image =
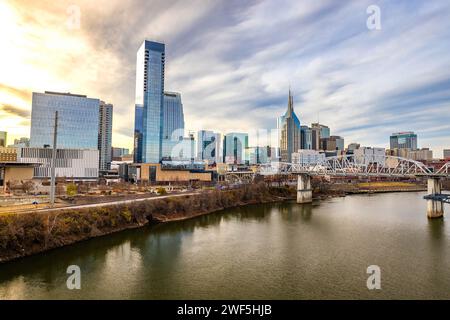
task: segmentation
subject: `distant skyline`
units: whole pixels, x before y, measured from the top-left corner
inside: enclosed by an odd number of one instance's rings
[[[165,90],[181,92],[187,130],[208,129],[223,133],[276,128],[276,119],[286,111],[289,85],[293,93],[295,110],[303,125],[319,121],[331,127],[332,134],[344,136],[346,143],[356,142],[362,145],[388,147],[392,132],[413,131],[418,134],[418,147],[432,147],[437,157],[450,146],[450,3],[438,0],[360,1],[236,1],[121,1],[117,0],[23,1],[8,0],[0,2],[0,114],[0,131],[8,131],[8,143],[30,133],[31,93],[49,91],[72,92],[107,101],[114,105],[113,146],[133,148],[136,52],[144,39],[164,42],[166,46]],[[381,8],[381,30],[368,30],[366,9],[371,4]],[[74,19],[79,8],[80,20]]]

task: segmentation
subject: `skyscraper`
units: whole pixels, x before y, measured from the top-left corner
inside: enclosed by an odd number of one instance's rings
[[[7,132],[3,131],[0,131],[0,147],[6,147],[7,145]]]
[[[224,138],[223,149],[224,162],[230,164],[244,164],[249,161],[248,152],[248,133],[230,133],[226,134]]]
[[[221,139],[221,135],[212,131],[205,130],[201,130],[198,132],[197,147],[197,160],[206,160],[210,163],[217,163],[222,162],[220,159],[221,149],[221,145],[220,141]]]
[[[98,149],[99,135],[100,103],[99,99],[88,98],[84,95],[79,95],[67,93],[60,93],[47,91],[44,93],[32,93],[32,100],[31,126],[30,139],[30,147],[42,147],[47,146],[52,147],[53,143],[53,136],[55,111],[58,111],[58,125],[57,148],[78,149]]]
[[[417,135],[413,132],[401,132],[397,133],[393,133],[390,138],[390,149],[406,149],[417,150]]]
[[[175,146],[183,140],[184,134],[184,119],[183,106],[181,100],[181,94],[174,92],[164,92],[163,128],[162,147],[163,149],[162,156],[165,160],[173,157],[172,151],[174,150]]]
[[[113,110],[113,104],[107,104],[101,100],[99,108],[99,131],[98,138],[99,160],[99,170],[102,171],[110,170],[111,166],[112,157],[111,153],[112,147],[112,132]]]
[[[135,107],[135,120],[134,141],[134,148],[133,155],[135,164],[136,163],[142,163],[142,159],[143,139],[143,112],[144,110],[142,105],[136,104]]]
[[[313,123],[312,126],[312,128],[315,128],[320,130],[320,139],[325,139],[330,137],[330,128],[328,126],[318,123]]]
[[[135,105],[143,105],[142,126],[142,162],[147,163],[158,163],[162,158],[163,116],[164,92],[165,47],[165,44],[145,40],[142,44],[137,53],[136,78],[136,98]],[[135,123],[135,133],[136,129],[140,125]]]
[[[285,114],[278,119],[279,143],[281,159],[282,162],[291,162],[292,158],[291,156],[293,152],[297,152],[301,147],[301,127],[300,122],[294,111],[293,102],[293,98],[289,89],[288,108]]]
[[[313,144],[312,135],[312,129],[307,126],[301,126],[301,149],[309,150],[313,149],[312,144]]]

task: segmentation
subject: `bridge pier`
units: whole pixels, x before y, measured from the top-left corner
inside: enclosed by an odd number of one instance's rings
[[[311,176],[307,174],[300,174],[298,175],[297,196],[297,203],[301,204],[306,203],[311,203],[312,201],[311,177]]]
[[[431,200],[427,200],[427,214],[428,218],[432,219],[437,218],[442,218],[444,214],[444,203],[440,201],[433,200],[429,199]],[[442,187],[440,179],[435,177],[431,177],[429,178],[428,179],[428,194],[431,195],[441,194],[441,191]]]

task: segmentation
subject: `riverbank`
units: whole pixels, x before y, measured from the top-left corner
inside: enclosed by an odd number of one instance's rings
[[[187,219],[229,208],[251,204],[259,204],[295,198],[295,190],[283,187],[268,187],[262,183],[253,185],[248,185],[238,189],[222,191],[210,191],[198,194],[160,199],[154,199],[126,204],[79,209],[70,208],[52,211],[33,212],[0,216],[0,263],[43,252],[85,240],[129,229],[141,227],[149,224],[166,222]]]

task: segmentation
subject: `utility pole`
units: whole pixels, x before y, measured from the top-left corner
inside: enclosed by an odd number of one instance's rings
[[[57,141],[57,136],[58,116],[58,111],[55,111],[54,133],[53,138],[53,146],[51,164],[51,180],[50,201],[50,206],[53,207],[55,202],[55,165],[56,159],[57,145],[56,147]]]

